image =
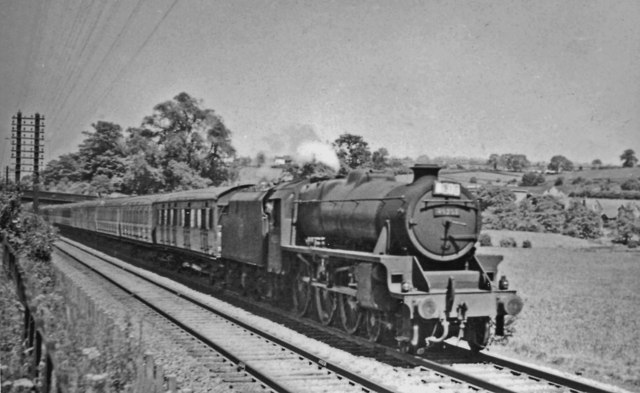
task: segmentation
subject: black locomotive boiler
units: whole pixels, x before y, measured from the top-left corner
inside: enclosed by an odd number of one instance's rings
[[[481,220],[478,200],[460,184],[438,180],[438,166],[418,165],[413,168],[414,178],[410,184],[398,182],[393,175],[364,170],[353,171],[346,178],[282,183],[273,187],[247,186],[220,188],[45,208],[45,215],[72,235],[91,232],[129,243],[138,243],[179,260],[181,266],[188,266],[210,275],[213,281],[292,305],[295,312],[301,317],[314,312],[322,324],[337,324],[350,334],[363,333],[375,342],[385,337],[393,338],[401,350],[419,352],[452,336],[465,339],[474,351],[484,348],[493,334],[503,335],[505,315],[518,315],[524,304],[497,271],[502,256],[476,255],[475,246],[480,230]]]

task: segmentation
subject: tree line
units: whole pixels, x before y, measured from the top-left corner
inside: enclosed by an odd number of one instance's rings
[[[209,185],[217,185],[233,180],[236,151],[231,142],[231,132],[224,123],[222,118],[213,110],[202,107],[202,102],[185,93],[180,93],[171,100],[163,102],[155,106],[151,115],[144,117],[140,125],[123,130],[120,126],[111,122],[102,121],[92,124],[93,131],[84,131],[85,138],[77,152],[62,155],[56,160],[49,161],[42,174],[43,182],[47,189],[78,193],[110,194],[114,192],[137,195],[205,187]]]
[[[109,195],[115,193],[130,195],[142,195],[232,184],[238,180],[239,169],[252,163],[251,158],[238,156],[232,142],[232,133],[213,109],[204,108],[201,101],[183,92],[171,99],[154,106],[152,114],[145,116],[140,125],[123,130],[121,126],[112,122],[100,121],[92,124],[92,131],[82,131],[85,138],[76,152],[64,154],[48,163],[42,173],[42,182],[46,190],[85,194]],[[332,144],[341,165],[337,170],[317,161],[288,164],[284,171],[297,178],[343,175],[356,168],[389,169],[397,173],[408,173],[412,159],[391,157],[386,147],[371,151],[369,144],[362,136],[346,133],[339,136]],[[266,155],[261,151],[254,160],[258,165],[266,163]]]
[[[128,195],[141,195],[231,184],[237,181],[240,167],[251,165],[253,159],[246,157],[238,157],[232,142],[232,133],[225,124],[221,116],[212,109],[203,107],[203,102],[183,92],[171,99],[154,106],[151,114],[143,118],[139,126],[122,129],[120,125],[106,121],[99,121],[91,125],[93,130],[83,132],[85,138],[76,152],[65,154],[47,164],[42,173],[42,178],[46,189],[73,193],[106,195],[117,193]],[[376,170],[390,170],[397,174],[410,173],[409,167],[415,162],[440,163],[438,158],[431,160],[424,154],[416,159],[392,157],[384,146],[372,152],[368,142],[360,135],[344,133],[331,143],[341,166],[336,170],[320,162],[290,163],[283,169],[294,178],[321,177],[346,175],[349,171],[359,168],[370,168]],[[523,171],[533,166],[525,154],[491,154],[485,164],[496,170]],[[547,169],[557,172],[574,170],[574,164],[563,155],[555,155],[548,164]],[[638,161],[633,150],[627,149],[620,157],[625,167],[635,166]],[[541,174],[529,173],[523,176],[522,185],[534,185],[545,181]],[[267,156],[261,151],[254,160],[258,165],[265,162]],[[597,159],[591,165],[601,166],[602,162]]]

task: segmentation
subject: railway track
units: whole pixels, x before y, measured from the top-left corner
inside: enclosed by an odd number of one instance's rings
[[[348,370],[343,378],[361,386],[363,391],[394,391],[411,390],[417,386],[437,386],[439,392],[448,391],[483,391],[509,393],[550,392],[589,392],[604,393],[613,391],[603,387],[596,387],[586,382],[517,362],[485,354],[472,355],[470,351],[456,347],[448,347],[445,356],[436,355],[432,358],[419,357],[398,352],[384,345],[372,343],[361,337],[347,335],[337,329],[325,326],[310,320],[301,320],[281,309],[261,302],[255,302],[228,291],[216,291],[216,296],[246,310],[288,327],[300,333],[352,354],[372,358],[392,366],[395,379],[404,381],[398,384],[389,383],[385,386],[371,381],[360,381],[362,373],[356,374]],[[326,359],[306,352],[307,361],[315,364],[315,368],[341,374],[340,366]],[[163,274],[208,293],[213,291],[201,280],[178,277],[173,273],[159,269],[156,273]],[[281,339],[272,336],[268,339],[282,346]],[[265,358],[268,363],[275,360]],[[180,294],[185,300],[187,295]],[[289,352],[296,348],[287,348]],[[240,364],[248,364],[240,360]]]
[[[241,391],[308,392],[318,391],[355,392],[370,391],[393,392],[386,387],[351,373],[337,366],[325,363],[313,355],[289,346],[284,346],[267,333],[255,328],[251,328],[234,318],[192,301],[171,289],[157,284],[95,255],[90,255],[67,244],[58,244],[58,249],[68,257],[90,269],[166,320],[168,324],[181,329],[184,342],[191,342],[188,352],[194,353],[193,347],[201,348],[196,355],[204,361],[213,373],[212,379],[222,377]],[[248,383],[255,386],[247,387]]]

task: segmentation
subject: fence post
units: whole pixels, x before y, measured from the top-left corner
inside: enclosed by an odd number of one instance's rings
[[[41,359],[42,353],[42,345],[43,341],[42,338],[41,333],[36,330],[35,333],[35,338],[33,356],[33,361],[34,365],[33,372],[33,377],[35,378],[39,376],[39,364]]]

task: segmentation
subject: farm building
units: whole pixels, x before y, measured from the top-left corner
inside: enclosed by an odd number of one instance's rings
[[[582,203],[587,207],[600,215],[604,224],[616,220],[620,209],[624,206],[630,205],[633,208],[635,217],[640,217],[640,206],[637,202],[633,202],[628,200],[620,199],[585,198]]]

